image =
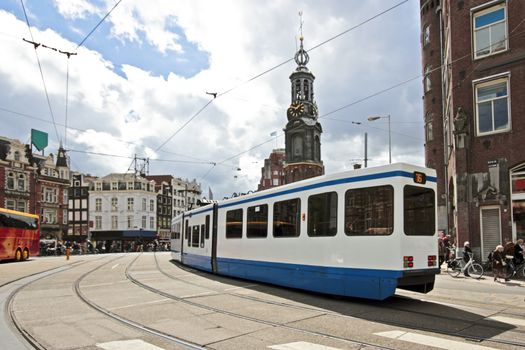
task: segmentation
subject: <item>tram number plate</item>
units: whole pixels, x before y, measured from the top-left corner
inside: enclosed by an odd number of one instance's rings
[[[418,184],[425,184],[426,182],[426,174],[421,172],[414,172],[413,177],[414,182]]]

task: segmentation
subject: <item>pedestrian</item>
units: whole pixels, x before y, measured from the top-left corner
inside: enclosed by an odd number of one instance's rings
[[[469,241],[465,241],[464,244],[463,255],[464,267],[470,260],[472,255],[472,251],[469,244]],[[470,277],[470,276],[467,271],[467,269],[464,270],[464,274],[466,277]]]
[[[439,263],[439,267],[441,267],[441,266],[445,260],[445,251],[446,251],[444,243],[442,237],[438,237],[438,251]]]
[[[497,281],[498,278],[504,278],[506,282],[510,280],[506,277],[505,269],[506,271],[506,265],[504,252],[504,248],[502,245],[498,245],[493,253],[492,258],[493,258],[492,262],[492,266],[494,275],[494,281]]]
[[[524,252],[523,248],[524,240],[522,239],[518,239],[514,247],[514,260],[515,266],[517,266],[521,264],[524,260]]]
[[[66,241],[66,245],[65,243],[66,248],[65,253],[66,251],[66,260],[69,260],[70,259],[71,251],[71,245],[70,241]]]

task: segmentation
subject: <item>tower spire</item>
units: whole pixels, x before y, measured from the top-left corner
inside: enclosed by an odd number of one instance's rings
[[[300,47],[298,51],[296,53],[294,59],[297,64],[298,65],[297,70],[306,69],[306,65],[309,61],[309,57],[308,53],[304,49],[303,43],[304,39],[303,32],[303,12],[299,10],[299,19],[300,17],[299,26],[299,31],[300,35],[299,37],[300,43]]]

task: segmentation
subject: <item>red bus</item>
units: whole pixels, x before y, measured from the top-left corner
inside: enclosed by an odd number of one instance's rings
[[[38,215],[31,214],[0,208],[0,260],[14,260],[18,261],[27,260],[30,255],[37,255],[39,248],[39,240],[40,236],[39,223],[39,219]]]

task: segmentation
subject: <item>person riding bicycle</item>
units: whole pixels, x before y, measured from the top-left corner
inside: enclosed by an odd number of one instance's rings
[[[492,258],[493,258],[492,263],[493,270],[494,274],[494,281],[497,281],[498,278],[504,278],[506,282],[507,281],[510,280],[506,278],[506,272],[505,274],[506,264],[505,259],[504,248],[502,245],[498,245],[493,253]]]
[[[472,253],[472,250],[471,250],[469,241],[465,241],[464,243],[463,256],[463,260],[465,266],[469,261],[470,261]],[[470,276],[467,271],[467,269],[465,269],[464,274],[466,277],[470,277]]]

